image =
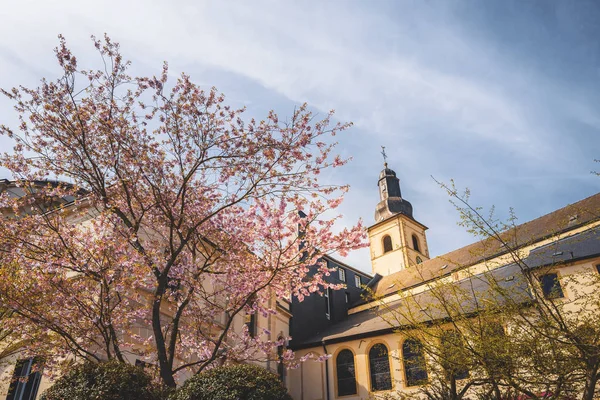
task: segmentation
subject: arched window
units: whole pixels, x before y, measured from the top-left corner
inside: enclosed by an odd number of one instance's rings
[[[415,250],[419,252],[420,252],[419,240],[415,234],[412,235],[413,249]]]
[[[357,392],[355,373],[354,355],[350,350],[344,349],[336,356],[337,382],[337,388],[338,396],[343,396],[356,394]]]
[[[468,362],[469,358],[464,346],[464,343],[460,335],[455,330],[450,330],[443,333],[441,339],[441,343],[442,347],[440,353],[442,366],[446,373],[447,377],[459,380],[468,378],[469,376]]]
[[[388,353],[387,347],[383,344],[379,343],[374,345],[369,352],[369,362],[371,382],[371,391],[391,390],[392,386]]]
[[[422,345],[418,340],[408,339],[403,343],[402,352],[403,359],[406,378],[406,386],[414,386],[423,384],[428,381],[428,377],[423,352]]]
[[[388,235],[387,235],[383,237],[383,252],[385,253],[389,252],[393,250],[392,244],[392,240],[390,236]]]
[[[507,346],[507,342],[511,339],[507,337],[503,327],[500,323],[493,321],[489,321],[483,325],[483,329],[481,333],[484,340],[485,345],[481,346],[481,352],[483,360],[489,373],[493,375],[512,373],[514,357],[510,350],[510,346]]]

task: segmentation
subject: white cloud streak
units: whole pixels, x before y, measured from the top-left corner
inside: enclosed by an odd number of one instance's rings
[[[398,10],[351,2],[289,2],[109,1],[20,1],[0,10],[0,61],[0,87],[24,83],[31,85],[50,70],[57,33],[63,33],[84,61],[94,53],[88,35],[107,33],[122,44],[124,52],[140,68],[158,71],[163,60],[168,60],[174,72],[185,70],[201,83],[204,75],[193,73],[215,70],[247,87],[258,85],[271,94],[259,100],[251,93],[240,93],[243,102],[251,101],[257,108],[279,108],[306,101],[323,112],[335,107],[341,120],[353,120],[357,128],[341,141],[341,150],[355,157],[353,165],[330,177],[354,186],[344,210],[349,225],[360,216],[369,224],[376,199],[375,180],[380,167],[379,144],[387,145],[393,165],[402,179],[404,195],[414,204],[416,216],[430,227],[430,249],[437,254],[470,241],[455,225],[456,217],[429,175],[447,179],[453,176],[486,192],[483,201],[503,200],[502,190],[515,190],[510,181],[501,183],[502,177],[539,176],[542,181],[566,166],[562,163],[552,163],[547,160],[570,160],[576,149],[558,153],[555,142],[562,137],[557,127],[555,109],[595,130],[600,128],[599,112],[589,107],[585,93],[570,89],[568,97],[559,96],[568,89],[560,82],[548,82],[543,74],[526,68],[525,61],[513,59],[463,27],[448,5],[435,9],[416,1]],[[368,253],[364,252],[350,259],[368,270]],[[552,95],[552,110],[548,110],[548,95]],[[283,104],[266,104],[274,99]],[[9,104],[0,99],[0,108]],[[528,215],[535,216],[535,211],[527,209]],[[510,170],[517,163],[521,169]]]

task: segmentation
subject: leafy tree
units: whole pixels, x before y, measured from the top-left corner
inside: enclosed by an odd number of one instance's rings
[[[219,367],[203,372],[188,380],[177,392],[173,400],[291,400],[291,396],[287,392],[285,387],[276,375],[263,368],[250,364],[243,364]]]
[[[166,399],[168,393],[152,382],[152,379],[142,368],[114,361],[99,363],[87,363],[75,366],[71,371],[57,380],[54,385],[44,392],[41,397],[42,400],[62,400],[66,399],[75,400],[159,400]]]
[[[18,352],[22,344],[22,339],[15,336],[15,330],[13,326],[16,322],[14,314],[11,310],[0,308],[0,365],[6,360]]]
[[[520,232],[513,211],[506,223],[495,218],[493,211],[485,217],[481,209],[471,206],[468,191],[460,195],[453,185],[442,185],[452,198],[461,218],[461,225],[480,238],[479,253],[471,255],[473,259],[481,259],[487,270],[476,274],[468,272],[469,265],[462,265],[453,259],[444,260],[463,275],[459,282],[449,279],[431,280],[431,276],[423,274],[420,265],[412,266],[427,289],[426,293],[399,292],[401,301],[393,306],[382,304],[381,315],[403,335],[421,341],[428,360],[430,384],[422,388],[423,394],[432,399],[463,399],[472,394],[483,399],[502,399],[519,397],[553,399],[576,398],[591,400],[595,395],[600,364],[600,318],[597,311],[600,303],[597,287],[599,280],[597,274],[579,273],[563,276],[561,284],[571,292],[568,300],[556,299],[557,293],[544,293],[540,278],[558,266],[552,261],[539,263],[522,250],[530,244],[527,233]],[[512,269],[510,277],[502,275],[496,268],[509,263]],[[504,253],[503,260],[496,263],[491,255],[498,253],[499,248]],[[587,214],[598,215],[598,210],[585,210]],[[545,237],[554,237],[556,232],[544,232]]]
[[[344,253],[363,246],[365,234],[361,224],[334,234],[332,227],[338,217],[324,219],[323,214],[337,207],[347,187],[320,184],[318,176],[323,171],[346,163],[334,154],[330,137],[348,128],[349,124],[331,124],[331,113],[320,120],[303,104],[284,122],[272,111],[262,120],[242,120],[244,110],[232,109],[214,88],[204,92],[185,73],[171,83],[166,63],[160,77],[132,77],[116,43],[107,38],[94,41],[102,62],[98,70],[81,69],[62,36],[55,52],[63,74],[54,82],[43,80],[39,88],[16,88],[2,92],[13,100],[21,121],[18,131],[1,125],[0,133],[15,139],[14,153],[3,155],[0,165],[9,169],[26,195],[20,197],[0,196],[1,208],[13,212],[0,223],[0,228],[0,305],[18,314],[24,328],[45,338],[27,344],[27,350],[44,357],[50,366],[73,356],[93,362],[107,359],[125,362],[124,352],[135,352],[156,363],[163,383],[174,388],[177,372],[198,373],[218,361],[271,358],[278,343],[261,332],[254,336],[235,327],[236,317],[249,313],[275,314],[276,299],[300,298],[329,286],[321,277],[329,272],[324,264],[314,276],[306,273],[325,253]],[[39,205],[45,200],[68,199],[72,202],[53,211]],[[43,182],[54,175],[71,184]],[[302,231],[302,249],[297,232]]]

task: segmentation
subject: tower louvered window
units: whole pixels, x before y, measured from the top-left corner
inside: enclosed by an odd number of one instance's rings
[[[393,250],[392,241],[391,237],[388,235],[387,235],[383,237],[383,252],[385,253],[389,252]]]

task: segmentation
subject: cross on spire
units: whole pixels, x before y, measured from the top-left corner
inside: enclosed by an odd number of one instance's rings
[[[388,167],[387,160],[387,155],[385,151],[385,146],[381,146],[382,149],[381,154],[383,155],[384,161],[384,167],[386,168]]]

